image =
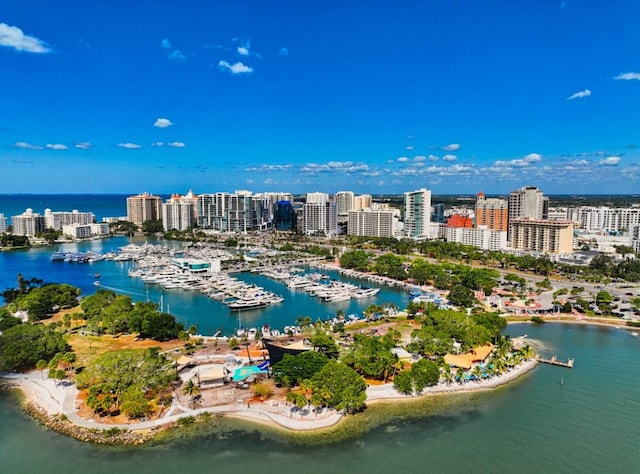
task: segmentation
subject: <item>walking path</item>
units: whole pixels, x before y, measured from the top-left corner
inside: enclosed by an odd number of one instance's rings
[[[305,431],[323,429],[333,426],[341,420],[343,414],[332,409],[322,409],[316,414],[305,410],[301,411],[287,404],[276,401],[246,404],[244,400],[238,400],[237,403],[192,409],[181,404],[176,395],[173,396],[171,406],[164,416],[158,419],[122,424],[107,424],[80,417],[77,413],[77,399],[78,390],[74,384],[62,382],[58,383],[42,374],[34,372],[27,374],[13,374],[1,373],[0,377],[11,382],[23,390],[28,400],[42,408],[50,415],[63,414],[75,425],[90,429],[106,429],[117,428],[133,430],[149,430],[171,423],[188,416],[196,416],[206,412],[236,417],[279,426],[293,431]],[[535,367],[537,362],[534,358],[499,376],[479,381],[469,381],[462,384],[454,383],[449,385],[442,383],[425,389],[420,396],[431,394],[451,393],[493,388],[508,383]],[[404,395],[396,391],[392,384],[367,387],[367,402],[387,400],[413,399],[418,396]]]

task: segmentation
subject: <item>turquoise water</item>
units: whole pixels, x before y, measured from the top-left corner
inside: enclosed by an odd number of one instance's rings
[[[119,249],[130,241],[125,237],[115,237],[109,239],[59,245],[52,247],[0,252],[0,289],[15,287],[18,272],[27,278],[37,277],[51,283],[68,283],[80,288],[85,296],[92,294],[98,289],[94,284],[94,273],[99,273],[102,287],[129,295],[136,301],[150,300],[162,305],[165,311],[171,312],[181,322],[187,326],[196,325],[200,334],[212,335],[219,331],[224,335],[229,335],[238,327],[261,327],[264,323],[278,329],[293,324],[298,316],[309,316],[314,320],[332,318],[340,308],[345,314],[360,313],[372,303],[380,304],[391,302],[402,308],[410,301],[407,292],[384,286],[376,297],[335,303],[324,303],[300,290],[291,290],[283,283],[257,274],[245,273],[234,275],[243,280],[254,283],[285,297],[284,302],[264,308],[248,311],[232,312],[224,305],[197,292],[180,290],[166,290],[154,285],[146,285],[139,279],[129,277],[127,272],[133,263],[125,262],[102,261],[90,264],[62,262],[52,262],[50,256],[53,251],[92,251],[103,252]],[[140,244],[145,241],[178,246],[179,242],[156,241],[152,239],[134,238],[131,242]],[[342,278],[335,272],[328,272],[332,278],[337,278],[371,286],[368,282]]]
[[[429,416],[420,415],[424,408],[417,408],[411,417],[385,423],[367,432],[339,442],[316,446],[300,444],[267,430],[262,431],[230,420],[220,422],[216,432],[155,447],[123,448],[103,447],[84,444],[42,429],[22,413],[13,401],[5,395],[0,397],[0,455],[4,472],[185,472],[193,471],[216,472],[242,471],[271,473],[291,470],[302,473],[333,472],[594,472],[637,473],[637,441],[640,435],[640,398],[638,394],[640,367],[640,340],[624,330],[546,324],[542,327],[512,326],[507,331],[515,336],[525,333],[542,343],[542,354],[557,354],[560,359],[575,357],[576,364],[573,370],[542,365],[519,381],[499,390],[456,397],[455,402]]]

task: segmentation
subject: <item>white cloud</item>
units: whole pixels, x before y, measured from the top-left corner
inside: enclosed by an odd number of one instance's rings
[[[74,147],[79,149],[86,150],[90,149],[92,145],[88,142],[81,142],[74,145]]]
[[[409,158],[407,157],[400,157],[396,160],[399,162],[408,162],[409,160]]]
[[[264,180],[264,184],[267,185],[273,184],[273,180],[272,178],[268,178]]]
[[[578,98],[582,98],[591,96],[591,92],[588,88],[583,90],[575,93],[568,97],[567,100],[572,100]]]
[[[439,159],[439,157],[435,155],[431,154],[428,157],[429,160],[432,161],[438,161]]]
[[[166,118],[159,118],[155,121],[154,125],[155,127],[162,128],[166,128],[174,124],[168,119]]]
[[[67,150],[68,148],[66,145],[62,144],[47,144],[46,147],[47,149],[58,150]]]
[[[169,49],[172,47],[170,41],[166,38],[164,38],[161,42],[161,48],[165,49]]]
[[[257,172],[261,173],[268,172],[272,172],[285,171],[290,169],[292,165],[267,164],[263,165],[249,167],[244,169],[245,172]]]
[[[448,155],[444,155],[442,158],[443,161],[454,161],[458,158],[457,157],[456,155],[446,154]]]
[[[185,143],[176,141],[175,142],[171,142],[167,143],[167,146],[177,148],[182,148],[186,147]]]
[[[442,147],[441,146],[442,150],[449,151],[456,151],[460,149],[461,145],[456,143],[452,143],[454,144],[450,144]]]
[[[18,51],[22,51],[34,53],[48,53],[52,51],[46,44],[46,43],[32,36],[25,35],[21,29],[17,27],[8,25],[5,23],[0,23],[0,46],[10,47]]]
[[[494,163],[494,166],[499,167],[508,167],[506,168],[515,167],[525,167],[529,166],[529,162],[523,159],[515,159],[511,160],[499,160]]]
[[[419,156],[415,156],[414,159],[415,162],[423,162],[427,159],[426,158],[425,156],[417,155]]]
[[[185,54],[181,51],[177,49],[169,53],[167,57],[171,60],[185,61],[187,59],[187,55]]]
[[[540,154],[536,153],[530,153],[524,157],[524,160],[527,162],[532,163],[541,161],[542,157]]]
[[[626,73],[623,73],[619,75],[614,78],[616,80],[640,80],[640,73],[634,72],[630,72]]]
[[[43,147],[39,145],[35,145],[24,142],[16,142],[13,146],[17,148],[24,149],[37,150],[41,150],[44,148]]]
[[[283,55],[284,56],[289,55],[289,51],[286,47],[282,47],[278,52],[279,55]]]
[[[232,65],[226,61],[222,60],[217,64],[221,69],[225,69],[229,70],[232,74],[236,74],[249,73],[253,72],[253,68],[245,65],[241,62],[237,62]]]
[[[158,142],[154,142],[150,144],[150,146],[155,147],[160,147],[164,146],[164,143],[160,141],[156,141]]]
[[[610,166],[615,166],[619,164],[621,160],[621,158],[616,156],[610,156],[599,161],[600,166],[601,165]]]
[[[131,149],[139,149],[143,147],[141,145],[129,142],[125,142],[127,143],[120,143],[115,146],[117,146],[122,148]]]
[[[413,145],[409,145],[404,148],[409,151],[414,150],[415,147]]]
[[[237,49],[238,54],[242,55],[243,56],[249,56],[250,54],[250,52],[248,48],[244,46],[238,46]]]

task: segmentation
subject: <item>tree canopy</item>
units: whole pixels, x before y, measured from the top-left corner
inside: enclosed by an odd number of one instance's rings
[[[0,335],[0,370],[7,371],[24,371],[35,368],[39,360],[50,361],[58,352],[67,352],[69,347],[61,334],[57,332],[52,328],[39,324],[19,324],[2,331]]]
[[[330,407],[350,413],[355,412],[364,408],[366,399],[366,385],[363,379],[356,371],[344,364],[335,360],[329,360],[324,366],[312,379],[312,383],[315,388],[314,392],[319,394],[325,404]]]

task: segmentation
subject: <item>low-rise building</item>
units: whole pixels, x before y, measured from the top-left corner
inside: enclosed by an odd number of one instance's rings
[[[505,231],[488,229],[485,225],[478,228],[452,227],[447,227],[447,232],[446,237],[448,242],[455,242],[476,247],[483,250],[496,251],[504,250],[507,246],[507,232]]]

